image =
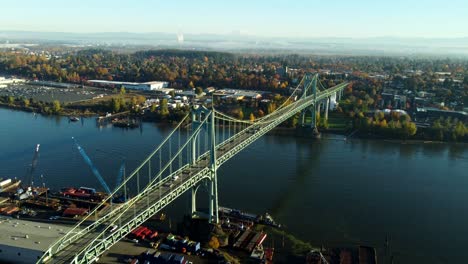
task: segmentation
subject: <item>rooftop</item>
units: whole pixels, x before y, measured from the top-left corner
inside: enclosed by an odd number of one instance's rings
[[[214,93],[217,95],[233,95],[251,97],[258,97],[262,95],[260,94],[269,93],[267,92],[262,92],[251,90],[243,90],[237,89],[225,88],[223,89],[218,90]]]
[[[149,85],[154,84],[158,84],[165,83],[167,82],[157,81],[153,81],[141,83],[135,82],[128,82],[116,81],[98,80],[88,80],[88,82],[93,83],[109,84],[124,85],[134,85],[147,84]]]
[[[0,217],[0,244],[21,248],[25,248],[33,250],[46,251],[49,247],[53,243],[71,229],[71,227],[54,224],[36,222],[4,217]]]

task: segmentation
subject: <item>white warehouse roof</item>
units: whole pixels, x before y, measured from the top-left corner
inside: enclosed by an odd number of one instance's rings
[[[23,248],[45,252],[49,247],[51,245],[71,229],[71,227],[54,224],[35,222],[11,218],[2,217],[0,220],[0,245],[6,245],[12,247]]]

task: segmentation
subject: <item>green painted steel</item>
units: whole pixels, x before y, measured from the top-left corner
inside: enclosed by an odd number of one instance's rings
[[[322,91],[317,90],[317,76],[306,75],[299,85],[303,87],[303,93],[297,101],[285,103],[274,112],[253,122],[235,119],[212,109],[201,108],[192,112],[192,132],[186,141],[173,154],[170,150],[169,161],[163,166],[161,159],[165,147],[171,149],[171,139],[183,128],[182,124],[187,120],[187,116],[133,173],[99,206],[47,250],[38,263],[49,261],[53,263],[93,263],[107,250],[113,245],[188,190],[193,192],[202,180],[208,180],[210,184],[209,215],[210,221],[216,223],[218,219],[217,176],[216,172],[219,167],[259,138],[295,114],[312,108],[316,109],[317,103],[343,90],[347,82]],[[111,204],[109,209],[109,201],[123,190],[130,180],[135,180],[139,183],[140,172],[148,172],[149,183],[134,197],[123,204]],[[240,130],[231,136],[231,128],[229,124],[229,137],[216,145],[216,120],[223,120],[223,125],[226,120],[234,124],[234,131]],[[179,166],[184,151],[188,151],[186,164]],[[205,128],[205,148],[202,147],[202,139],[201,134]],[[98,216],[98,211],[103,208],[105,212]],[[192,201],[192,212],[195,208],[195,201]],[[116,225],[119,227],[114,231],[110,230]],[[178,169],[172,171],[173,166]],[[152,171],[157,171],[153,176]],[[159,170],[156,168],[159,162]]]

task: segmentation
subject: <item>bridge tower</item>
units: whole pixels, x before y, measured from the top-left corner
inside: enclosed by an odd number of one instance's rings
[[[303,82],[304,90],[304,96],[312,96],[315,102],[312,106],[307,109],[303,110],[300,115],[300,123],[301,127],[306,128],[311,128],[314,136],[319,135],[316,122],[317,116],[317,111],[320,111],[316,100],[317,96],[317,86],[318,74],[313,75],[309,73],[304,76],[304,84]],[[306,117],[309,113],[311,117],[310,123],[306,122]]]
[[[216,152],[216,139],[215,116],[214,111],[202,106],[195,108],[194,106],[191,113],[192,121],[192,129],[195,131],[200,125],[204,124],[204,127],[197,133],[205,133],[209,138],[209,149],[210,157],[208,166],[210,169],[210,175],[205,183],[208,183],[209,193],[209,204],[208,219],[210,223],[218,223],[219,218],[218,215],[218,196],[217,175]],[[191,188],[191,212],[192,216],[198,213],[196,207],[196,196],[198,188],[203,184],[201,183]],[[197,147],[200,147],[197,141],[200,141],[200,137],[198,134],[192,141],[191,153],[192,151],[191,164],[194,165],[199,157],[197,157]],[[206,122],[202,122],[206,119]]]

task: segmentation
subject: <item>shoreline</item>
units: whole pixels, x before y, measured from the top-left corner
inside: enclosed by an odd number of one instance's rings
[[[410,144],[448,144],[446,145],[455,144],[468,145],[468,142],[460,141],[456,142],[452,141],[448,141],[428,140],[415,138],[413,139],[405,139],[385,138],[375,134],[368,136],[359,135],[359,133],[348,138],[346,131],[328,130],[325,129],[323,130],[318,129],[321,134],[337,135],[341,135],[345,138],[341,139],[335,139],[340,140],[349,141],[358,139],[363,140],[370,140],[381,141],[389,143]],[[297,132],[298,128],[280,127],[276,127],[266,134],[270,136],[291,136],[309,138],[313,138],[312,136],[308,136]],[[315,140],[320,140],[319,138]]]
[[[95,116],[99,116],[99,113],[91,112],[87,112],[77,111],[73,112],[69,110],[68,109],[63,112],[57,114],[57,113],[50,114],[42,112],[37,108],[31,107],[20,106],[12,105],[14,106],[3,103],[0,103],[0,108],[17,111],[40,114],[46,116],[57,116],[62,117],[79,116],[90,117]]]
[[[335,129],[319,129],[320,134],[327,134],[342,135],[344,136],[343,140],[361,139],[381,141],[392,143],[409,144],[464,144],[468,146],[468,142],[460,141],[442,141],[427,139],[420,139],[416,138],[412,139],[405,139],[385,138],[377,134],[369,134],[364,136],[358,132],[350,138],[346,134],[352,134],[347,131]],[[96,117],[100,116],[100,113],[92,112],[84,112],[80,111],[70,112],[62,112],[58,114],[50,114],[37,111],[37,108],[20,106],[12,106],[4,103],[0,103],[0,108],[9,110],[26,112],[39,114],[50,117],[54,116],[63,117],[79,116],[82,117]],[[298,132],[299,128],[284,127],[278,126],[269,131],[266,135],[281,136],[289,136],[311,138],[313,136],[308,136]],[[150,121],[142,117],[142,121],[145,122],[159,124],[174,124],[170,121]]]

